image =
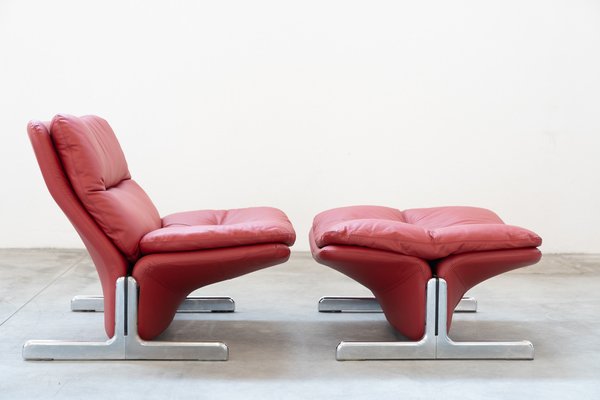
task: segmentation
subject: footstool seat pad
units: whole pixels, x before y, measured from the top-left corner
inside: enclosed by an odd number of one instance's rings
[[[520,227],[506,224],[493,212],[485,208],[455,206],[411,209],[402,211],[397,209],[378,206],[352,206],[328,210],[317,215],[313,221],[312,234],[316,245],[321,248],[331,245],[349,245],[389,251],[405,255],[413,256],[428,260],[433,260],[456,254],[484,251],[536,247],[541,244],[541,238],[533,232]]]

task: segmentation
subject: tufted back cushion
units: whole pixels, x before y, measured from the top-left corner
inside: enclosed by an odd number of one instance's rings
[[[131,178],[125,158],[119,143],[113,131],[105,120],[96,116],[77,117],[66,115],[57,115],[51,122],[50,133],[65,172],[75,192],[85,208],[92,216],[104,232],[124,254],[132,262],[140,257],[139,243],[142,236],[151,231],[161,227],[161,219],[154,205],[142,188]]]

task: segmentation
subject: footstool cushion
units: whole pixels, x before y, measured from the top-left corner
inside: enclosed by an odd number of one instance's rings
[[[318,214],[314,219],[312,235],[316,245],[320,248],[331,245],[349,245],[389,251],[405,255],[413,256],[428,260],[433,260],[456,254],[484,251],[536,247],[541,244],[541,238],[533,232],[523,228],[505,224],[493,211],[475,207],[443,207],[410,209],[402,211],[392,208],[376,206],[352,206],[329,210]]]
[[[316,216],[309,237],[312,255],[317,262],[328,266],[357,281],[372,291],[390,324],[400,333],[412,340],[419,340],[425,332],[426,285],[432,276],[446,281],[447,287],[447,330],[450,329],[454,310],[461,298],[469,289],[487,279],[514,269],[534,264],[540,260],[541,252],[537,248],[541,243],[541,238],[533,232],[526,229],[505,224],[495,213],[487,209],[472,207],[445,207],[410,209],[403,211],[392,208],[376,206],[352,206],[325,211]]]

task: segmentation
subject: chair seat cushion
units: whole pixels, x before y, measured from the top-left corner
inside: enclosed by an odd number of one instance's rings
[[[290,222],[284,213],[278,209],[266,207],[249,208],[229,210],[206,210],[185,212],[168,215],[162,219],[162,228],[150,232],[141,239],[140,247],[143,254],[170,252],[189,251],[270,243],[281,243],[290,246],[295,242],[295,233]]]
[[[541,245],[541,238],[533,232],[523,228],[506,224],[493,212],[487,209],[472,207],[444,207],[411,209],[403,211],[391,208],[376,206],[353,206],[329,210],[317,215],[313,223],[313,235],[316,245],[320,248],[330,245],[350,245],[390,251],[431,260],[441,258],[453,254],[482,251],[534,247]]]

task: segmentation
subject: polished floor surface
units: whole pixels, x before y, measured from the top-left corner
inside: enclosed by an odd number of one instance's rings
[[[0,250],[0,399],[298,399],[600,399],[600,255],[546,255],[538,265],[512,272],[483,283],[469,293],[479,298],[478,314],[457,314],[450,335],[457,340],[530,340],[536,345],[535,361],[335,361],[335,347],[341,339],[384,341],[399,340],[381,314],[320,314],[316,311],[318,298],[323,295],[369,295],[365,289],[337,272],[316,264],[307,253],[295,253],[288,263],[203,289],[195,294],[230,295],[236,300],[237,312],[233,314],[179,314],[160,340],[222,340],[230,346],[230,360],[226,362],[134,362],[128,361],[64,362],[26,362],[21,359],[21,346],[28,339],[104,340],[102,315],[98,313],[73,313],[69,311],[69,300],[75,294],[100,294],[99,284],[89,257],[82,250]]]

